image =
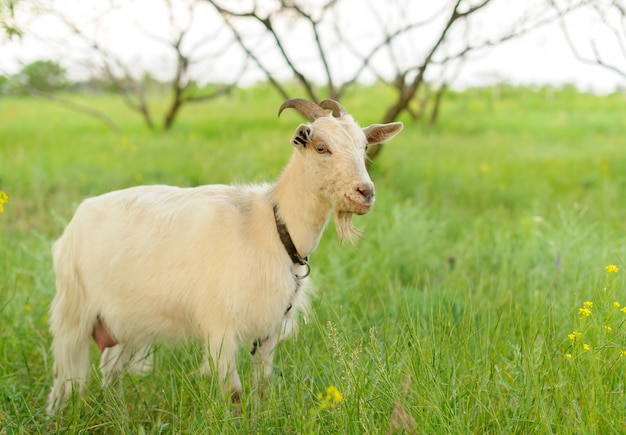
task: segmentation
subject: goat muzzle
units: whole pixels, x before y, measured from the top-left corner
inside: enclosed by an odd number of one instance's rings
[[[358,215],[362,215],[368,213],[375,203],[375,193],[373,184],[369,183],[363,183],[356,187],[352,195],[345,194],[345,198],[347,203],[347,211]]]

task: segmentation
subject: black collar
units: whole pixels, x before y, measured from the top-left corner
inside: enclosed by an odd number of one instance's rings
[[[291,259],[294,264],[298,264],[304,266],[308,266],[308,259],[306,256],[305,258],[301,257],[296,248],[290,235],[286,225],[278,215],[277,208],[275,204],[273,209],[276,225],[277,230],[281,241],[287,253]]]

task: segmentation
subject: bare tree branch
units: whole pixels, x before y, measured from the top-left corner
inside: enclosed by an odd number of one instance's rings
[[[398,38],[407,34],[412,30],[432,23],[443,10],[441,10],[424,20],[410,23],[397,29],[392,32],[388,32],[385,28],[385,37],[369,51],[368,55],[362,56],[360,53],[349,40],[349,38],[341,38],[345,45],[353,55],[361,61],[360,67],[356,70],[351,79],[347,80],[337,94],[342,95],[348,87],[355,83],[365,70],[373,71],[371,64],[372,59],[383,49],[387,49],[392,54],[391,45]],[[396,72],[396,83],[399,76],[405,77],[406,73],[398,64],[398,62],[394,61]],[[387,82],[382,78],[382,74],[375,73],[380,82]],[[382,22],[378,20],[382,27]]]
[[[390,122],[396,119],[401,112],[407,107],[411,99],[413,98],[423,81],[425,72],[438,48],[444,41],[448,32],[456,20],[462,17],[466,17],[471,11],[475,11],[487,4],[491,0],[486,0],[478,6],[476,6],[463,13],[459,12],[459,7],[462,0],[457,0],[450,16],[441,32],[439,37],[429,51],[422,63],[418,68],[418,73],[408,87],[404,88],[402,93],[398,97],[395,104],[389,107],[382,120],[383,123]],[[375,147],[371,152],[370,156],[373,157],[379,152],[380,147]]]
[[[272,21],[271,14],[269,14],[265,17],[262,17],[256,12],[256,4],[251,11],[243,13],[226,9],[213,0],[206,0],[223,16],[252,18],[261,24],[273,39],[284,60],[298,81],[303,85],[311,99],[316,100],[316,93],[311,85],[304,75],[294,64],[290,57],[287,53],[281,40],[278,36],[274,28]],[[229,28],[233,31],[239,44],[244,51],[249,55],[253,52],[245,43],[240,32],[236,31],[233,23],[228,21]],[[254,56],[255,64],[264,72],[271,83],[275,85],[277,82],[267,68],[263,66],[259,56]]]
[[[326,55],[326,51],[323,46],[318,29],[318,24],[323,18],[324,13],[337,3],[337,0],[331,0],[322,6],[322,15],[318,20],[314,20],[312,16],[299,7],[295,2],[289,3],[282,1],[283,8],[294,10],[309,23],[313,32],[317,51],[324,68],[327,79],[327,84],[329,97],[334,99],[338,98],[328,60]]]
[[[79,113],[81,113],[95,118],[99,120],[109,127],[110,129],[119,134],[122,131],[118,124],[113,121],[110,117],[104,114],[104,113],[86,105],[73,102],[63,98],[58,97],[50,93],[41,91],[25,84],[21,84],[20,87],[33,96],[51,101],[58,105]]]
[[[591,10],[595,11],[603,25],[612,35],[624,58],[626,61],[626,5],[621,4],[619,0],[614,0],[609,3],[605,3],[601,5],[596,3],[591,3]],[[591,47],[592,57],[585,56],[580,51],[578,45],[574,42],[563,13],[560,17],[559,23],[563,34],[570,49],[575,58],[581,62],[590,65],[596,65],[613,72],[621,77],[626,79],[626,68],[605,59],[594,37],[591,36],[589,42]],[[618,17],[621,28],[611,23],[609,16]],[[557,4],[553,2],[553,6],[560,12],[561,10]]]
[[[297,81],[301,84],[309,98],[315,101],[320,100],[314,82],[302,72],[293,58],[288,52],[283,40],[276,30],[274,20],[276,15],[282,11],[292,11],[299,19],[303,19],[310,26],[314,39],[314,43],[321,63],[324,69],[329,93],[333,96],[336,96],[335,86],[330,66],[318,27],[326,12],[330,10],[339,0],[332,0],[325,2],[320,9],[320,18],[315,18],[294,2],[281,1],[279,9],[261,16],[254,4],[251,10],[244,12],[238,12],[226,8],[214,0],[207,0],[220,14],[234,18],[244,18],[253,19],[262,25],[268,35],[273,41],[277,50]],[[229,28],[236,34],[236,38],[244,52],[254,56],[254,62],[264,73],[269,81],[276,87],[277,81],[265,66],[257,55],[253,55],[251,47],[247,45],[244,39],[233,23],[229,20]],[[285,89],[277,87],[281,95],[285,96]]]
[[[275,79],[273,75],[264,65],[261,61],[248,46],[244,43],[241,35],[237,29],[233,25],[227,15],[222,15],[225,24],[232,32],[239,45],[246,54],[257,66],[265,75],[266,77],[274,87],[281,95],[284,99],[288,99],[289,95],[285,89],[278,80]]]

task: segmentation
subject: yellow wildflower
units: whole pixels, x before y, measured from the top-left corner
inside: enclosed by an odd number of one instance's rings
[[[585,301],[583,304],[584,307],[588,308],[592,308],[593,306],[593,302],[591,301]]]
[[[604,329],[608,332],[612,331],[612,327],[607,325],[606,326],[605,324]]]
[[[591,348],[590,347],[588,344],[584,343],[583,346],[583,350],[587,351]]]
[[[566,356],[565,357],[568,359],[572,359],[572,354],[568,353],[564,355]]]
[[[583,317],[587,317],[591,315],[591,311],[588,308],[584,307],[583,308],[579,308],[579,314]]]
[[[620,357],[626,357],[626,350],[622,350],[621,352],[620,350]]]
[[[606,268],[605,268],[608,273],[616,273],[620,270],[619,269],[616,265],[613,264],[606,266]]]
[[[318,393],[317,396],[318,400],[320,400],[320,408],[323,409],[333,408],[343,400],[343,396],[339,390],[333,385],[331,385],[326,388],[325,393]]]
[[[583,334],[579,331],[574,331],[570,334],[568,334],[568,338],[573,341],[574,340],[581,337],[582,335]]]
[[[337,404],[341,402],[343,400],[343,396],[334,385],[330,385],[326,390],[326,399],[331,401]]]
[[[620,307],[620,303],[618,301],[614,301],[613,303],[613,307],[615,308],[619,308]]]
[[[619,310],[621,311],[621,312],[626,314],[626,307],[623,308]]]
[[[7,194],[3,191],[0,191],[0,213],[2,213],[4,211],[3,204],[7,203],[9,198]]]

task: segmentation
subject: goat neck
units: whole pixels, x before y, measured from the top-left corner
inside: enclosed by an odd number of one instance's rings
[[[328,202],[310,190],[306,184],[303,174],[303,161],[299,153],[294,152],[289,162],[271,190],[272,202],[277,205],[279,215],[285,224],[299,254],[304,258],[314,251],[319,243],[322,234],[330,218],[332,207]]]

